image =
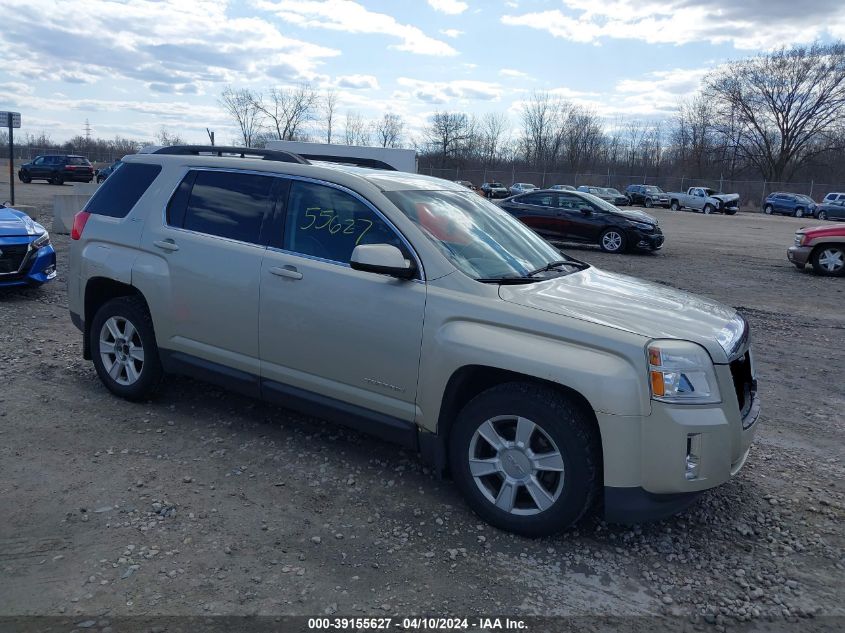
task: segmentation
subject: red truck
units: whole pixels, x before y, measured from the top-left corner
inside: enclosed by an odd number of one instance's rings
[[[804,268],[807,263],[811,263],[817,274],[828,276],[845,276],[845,226],[818,226],[801,228],[795,234],[794,245],[788,249],[787,255],[790,262],[800,269]]]

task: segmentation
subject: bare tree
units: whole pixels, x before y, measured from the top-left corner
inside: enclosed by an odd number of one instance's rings
[[[771,181],[780,181],[791,176],[796,169],[831,147],[833,133],[845,114],[845,42],[784,49],[735,62],[715,70],[705,78],[705,92],[719,109],[722,126],[731,114],[742,133],[742,142],[737,146],[743,158],[756,167],[762,176]]]
[[[326,134],[326,143],[331,144],[333,135],[334,119],[338,101],[338,92],[334,89],[329,87],[326,91],[322,99],[323,126]]]
[[[305,123],[315,118],[315,109],[319,101],[319,97],[316,91],[308,84],[301,84],[295,88],[287,89],[272,88],[266,97],[262,95],[254,95],[254,105],[266,118],[271,129],[278,140],[298,140],[302,135],[302,129]]]
[[[469,117],[465,113],[451,112],[437,112],[429,119],[429,125],[424,132],[426,139],[433,150],[439,155],[441,166],[448,162],[453,162],[463,150],[471,132]]]
[[[170,132],[166,126],[162,125],[156,134],[155,139],[158,144],[164,146],[168,146],[185,145],[184,141],[178,133]]]
[[[369,133],[367,125],[360,113],[348,111],[345,118],[344,135],[345,144],[350,145],[365,146],[369,144]]]
[[[401,146],[405,126],[403,118],[400,115],[392,113],[386,113],[381,119],[376,121],[373,125],[374,134],[376,141],[381,147],[390,148],[397,148]]]
[[[244,147],[254,147],[262,124],[262,115],[256,104],[257,97],[253,92],[247,89],[234,89],[230,86],[223,91],[219,99],[219,103],[238,126]]]

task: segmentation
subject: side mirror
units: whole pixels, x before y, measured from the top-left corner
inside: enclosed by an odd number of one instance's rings
[[[591,215],[593,210],[589,207],[583,206],[578,210],[584,215]]]
[[[414,277],[416,273],[416,267],[411,261],[407,260],[397,247],[387,244],[369,244],[356,246],[351,255],[350,264],[351,268],[362,271],[388,275],[402,279],[409,279]]]

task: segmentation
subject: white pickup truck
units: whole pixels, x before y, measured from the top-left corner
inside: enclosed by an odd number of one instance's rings
[[[670,192],[666,194],[670,200],[670,207],[674,212],[685,208],[709,214],[718,211],[730,216],[737,213],[739,209],[739,194],[723,194],[707,187],[690,187],[686,193],[680,192]]]

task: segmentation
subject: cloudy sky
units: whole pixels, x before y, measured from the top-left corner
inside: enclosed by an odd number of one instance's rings
[[[99,0],[0,0],[2,54],[0,58],[0,110],[22,111],[25,132],[45,132],[58,141],[82,133],[87,118],[96,136],[150,139],[162,125],[189,141],[204,141],[206,125],[217,131],[219,141],[231,141],[235,132],[216,102],[226,85],[262,90],[307,81],[321,90],[332,87],[338,91],[340,117],[350,110],[370,119],[391,111],[400,114],[417,130],[435,110],[510,112],[515,124],[519,103],[534,90],[549,91],[592,107],[605,117],[648,118],[671,114],[679,98],[694,91],[707,69],[723,61],[783,45],[845,37],[845,3],[840,0],[438,0],[133,0],[126,2]]]

